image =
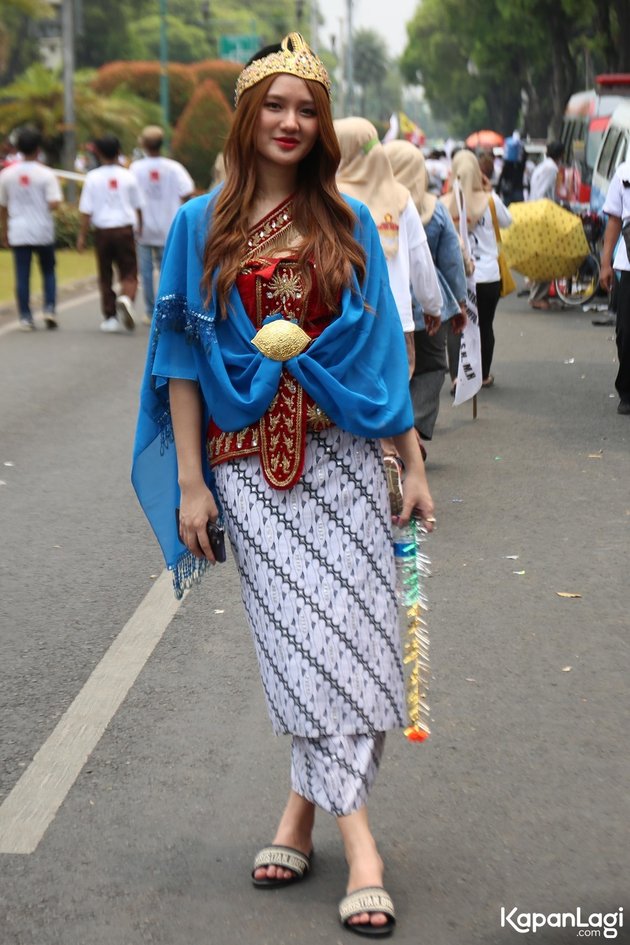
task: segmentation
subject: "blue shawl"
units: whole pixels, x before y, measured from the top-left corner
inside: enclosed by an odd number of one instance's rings
[[[179,504],[178,472],[168,398],[168,378],[185,378],[198,382],[205,407],[204,424],[199,436],[206,482],[214,492],[214,480],[206,459],[205,438],[209,415],[223,431],[237,431],[257,421],[266,411],[277,390],[283,363],[268,359],[250,342],[255,332],[235,286],[230,293],[228,318],[220,316],[215,292],[206,306],[201,294],[204,246],[218,189],[182,205],[167,238],[141,393],[140,408],[133,455],[132,483],[162,549],[168,568],[172,570],[176,596],[207,568],[205,559],[196,559],[180,541],[174,513]],[[382,438],[404,432],[414,425],[409,392],[407,359],[400,319],[390,290],[386,265],[378,232],[365,204],[345,197],[357,217],[353,234],[366,251],[366,275],[360,287],[355,274],[351,286],[343,290],[340,312],[304,352],[284,363],[286,369],[339,427],[365,438]]]

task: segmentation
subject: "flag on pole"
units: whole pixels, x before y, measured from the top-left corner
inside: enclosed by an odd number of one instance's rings
[[[476,285],[474,275],[466,277],[467,287],[466,307],[467,311],[467,324],[461,335],[460,351],[457,382],[454,401],[454,407],[472,398],[482,387],[481,347],[476,294]],[[466,252],[470,256],[470,244],[467,230],[465,201],[458,180],[454,180],[453,188],[457,204],[459,208],[459,221],[460,235]]]
[[[418,147],[425,143],[426,137],[421,128],[407,116],[404,112],[400,111],[399,116],[400,136]]]
[[[389,127],[382,140],[383,144],[393,140],[402,139],[407,140],[419,147],[426,142],[426,137],[422,129],[415,123],[403,112],[399,111],[391,114],[389,122]]]

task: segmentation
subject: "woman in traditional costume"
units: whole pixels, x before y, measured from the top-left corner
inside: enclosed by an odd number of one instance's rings
[[[442,323],[437,333],[431,335],[426,329],[421,302],[414,298],[414,317],[415,369],[410,383],[415,427],[423,440],[431,440],[439,409],[441,391],[448,368],[446,350],[449,326],[452,334],[458,336],[466,324],[466,276],[460,240],[450,215],[442,203],[427,190],[428,178],[424,156],[420,150],[409,141],[393,140],[383,146],[397,181],[408,189],[420,216],[436,271],[442,296],[441,317]]]
[[[475,154],[464,148],[455,154],[452,164],[451,181],[458,180],[463,194],[467,217],[467,226],[475,268],[476,296],[481,348],[482,374],[482,387],[487,388],[494,384],[494,378],[490,371],[495,347],[495,338],[493,325],[496,310],[500,297],[501,287],[498,257],[498,247],[493,216],[497,218],[497,228],[511,225],[512,217],[499,196],[484,186],[481,169]],[[452,186],[448,193],[440,198],[450,213],[455,225],[459,226],[459,206]]]
[[[368,824],[366,801],[381,759],[386,732],[404,724],[403,685],[388,501],[379,437],[393,436],[406,467],[401,525],[417,514],[432,528],[433,507],[413,426],[403,333],[389,286],[378,232],[365,205],[341,198],[334,179],[340,155],[331,117],[329,79],[324,66],[296,32],[278,46],[265,48],[244,69],[237,83],[235,119],[225,148],[226,180],[219,188],[182,206],[168,237],[144,380],[132,475],[135,488],[161,544],[178,593],[215,561],[207,534],[207,522],[222,519],[232,545],[274,732],[292,734],[291,792],[273,842],[256,856],[252,875],[255,886],[280,886],[305,877],[310,869],[315,808],[319,807],[337,817],[349,867],[347,894],[340,904],[340,920],[357,933],[386,934],[395,923],[393,904],[382,886],[383,866]]]

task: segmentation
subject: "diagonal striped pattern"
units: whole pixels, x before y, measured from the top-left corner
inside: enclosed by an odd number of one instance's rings
[[[404,694],[387,495],[380,446],[333,427],[308,436],[303,477],[293,489],[276,491],[263,480],[258,457],[245,457],[219,465],[215,470],[218,491],[225,512],[226,526],[240,572],[242,594],[256,648],[266,700],[274,731],[313,739],[341,735],[375,735],[404,724]]]
[[[365,805],[379,767],[385,743],[385,732],[379,732],[374,735],[348,735],[330,736],[315,740],[293,735],[291,758],[291,785],[294,791],[335,816],[346,816],[358,810]]]

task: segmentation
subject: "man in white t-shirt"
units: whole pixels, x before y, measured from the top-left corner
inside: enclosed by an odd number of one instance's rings
[[[56,288],[53,210],[61,203],[62,194],[57,178],[51,169],[38,162],[37,156],[42,144],[41,134],[37,130],[25,129],[18,136],[18,148],[25,158],[10,165],[0,172],[0,238],[3,246],[10,246],[14,257],[16,292],[21,330],[30,331],[35,327],[30,304],[30,278],[32,255],[37,254],[42,277],[44,302],[44,318],[46,326],[52,329],[57,327],[56,312]]]
[[[630,256],[629,252],[630,240],[630,161],[625,161],[617,169],[610,184],[603,208],[608,217],[601,260],[600,284],[610,293],[615,278],[619,279],[617,290],[616,340],[619,366],[615,384],[620,400],[617,410],[619,414],[630,415]],[[613,260],[613,252],[617,248]]]
[[[142,234],[138,241],[138,253],[145,305],[145,323],[150,325],[155,301],[154,269],[160,270],[166,238],[175,214],[183,202],[194,194],[194,183],[188,171],[178,162],[160,155],[164,137],[163,129],[158,126],[147,126],[141,134],[140,143],[147,156],[132,163],[130,169],[136,178],[144,201]]]
[[[143,224],[142,211],[143,201],[134,175],[119,164],[120,143],[114,135],[107,134],[93,142],[100,166],[89,172],[85,179],[79,204],[81,223],[76,249],[81,253],[85,248],[89,225],[93,226],[103,321],[100,329],[108,333],[134,329],[134,304],[138,283],[137,263],[134,230],[135,225],[137,237],[141,237]],[[113,288],[113,265],[118,269],[121,292],[117,298]]]
[[[546,148],[546,156],[532,171],[529,188],[529,200],[548,199],[555,201],[557,182],[559,171],[559,164],[563,156],[564,148],[561,142],[551,142]]]

